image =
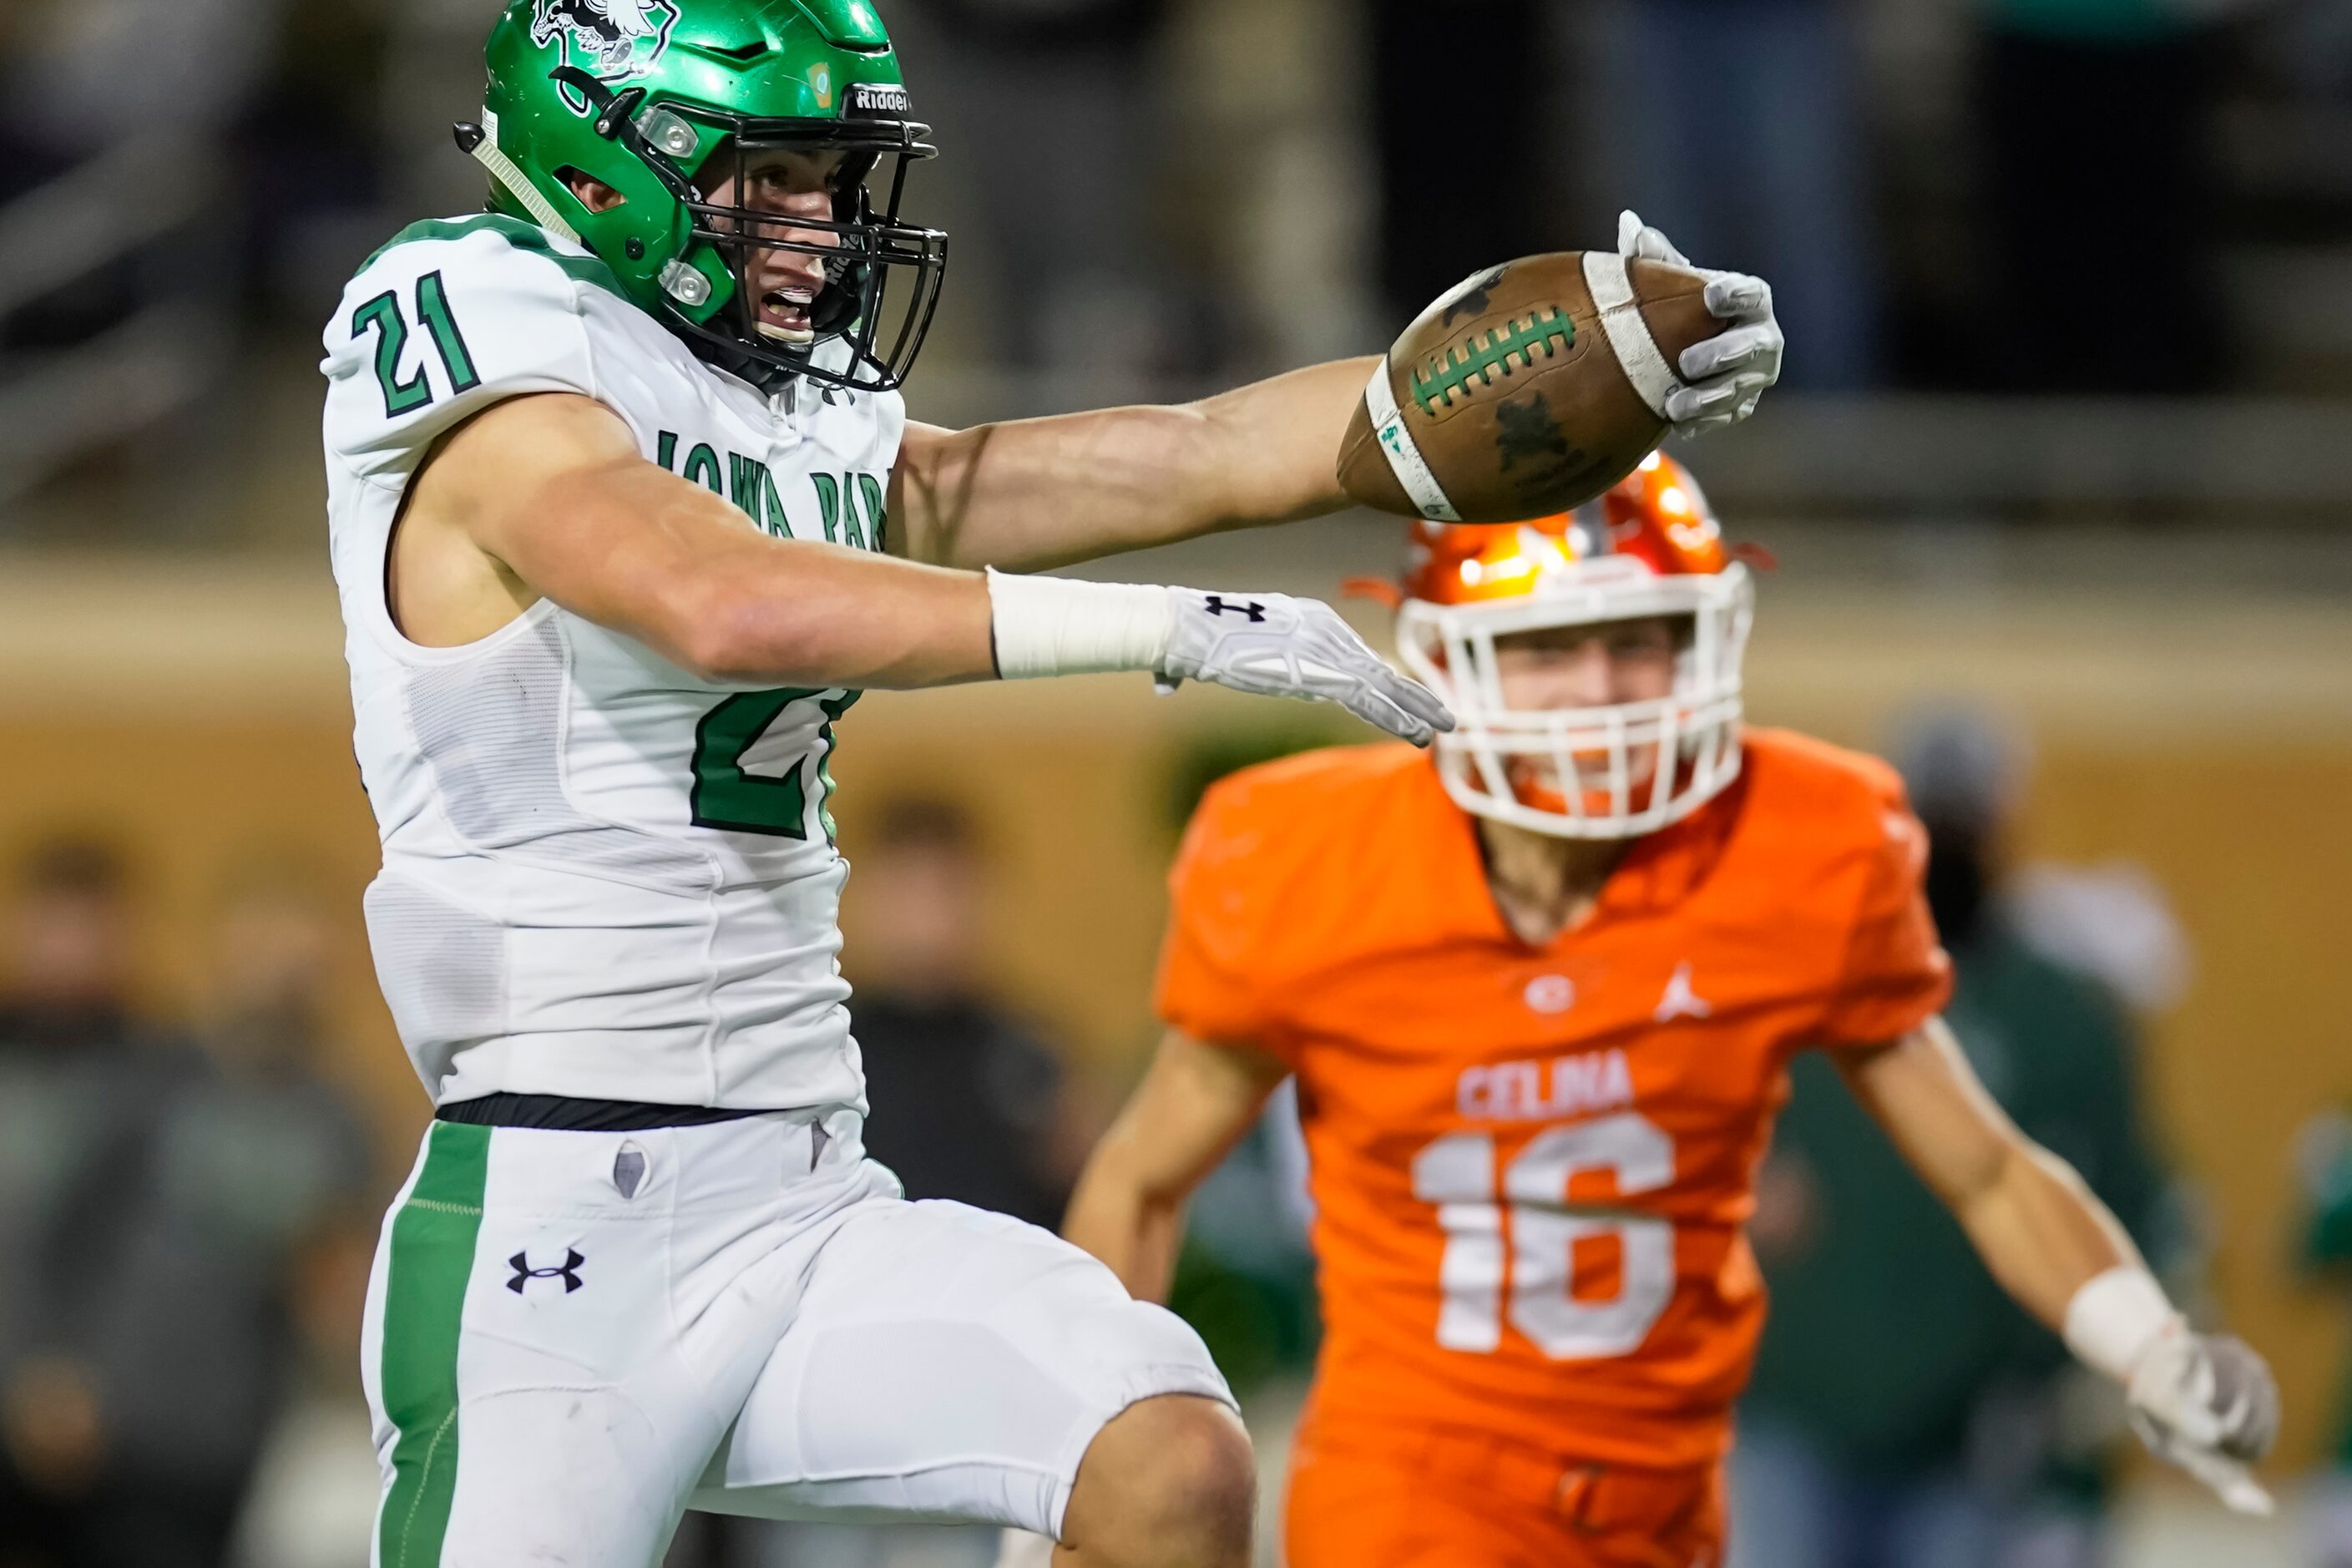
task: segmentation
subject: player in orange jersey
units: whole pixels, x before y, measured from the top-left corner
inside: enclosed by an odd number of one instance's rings
[[[1146,1298],[1165,1291],[1187,1195],[1293,1073],[1310,1159],[1327,1336],[1290,1481],[1286,1531],[1291,1568],[1712,1568],[1724,1548],[1721,1466],[1766,1305],[1743,1226],[1792,1053],[1822,1047],[2019,1300],[2126,1389],[2144,1437],[2244,1508],[2267,1502],[2245,1469],[2275,1433],[2277,1390],[2263,1360],[2239,1341],[2189,1331],[2105,1208],[2064,1164],[2024,1139],[1981,1089],[1938,1016],[1950,979],[1919,889],[1926,841],[1889,768],[1790,732],[1740,730],[1740,666],[1752,595],[1697,488],[1675,462],[1656,456],[1600,503],[1570,517],[1498,528],[1416,525],[1398,631],[1404,659],[1461,720],[1431,758],[1402,746],[1325,751],[1236,773],[1204,798],[1178,861],[1157,1004],[1171,1029],[1150,1073],[1082,1178],[1066,1229]]]

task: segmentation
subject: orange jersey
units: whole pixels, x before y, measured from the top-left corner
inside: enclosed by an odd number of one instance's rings
[[[1921,893],[1926,837],[1885,765],[1790,733],[1749,731],[1742,777],[1685,822],[1633,842],[1586,921],[1541,949],[1515,939],[1491,900],[1472,819],[1447,797],[1428,759],[1403,745],[1327,751],[1248,770],[1220,783],[1202,803],[1172,875],[1173,911],[1157,991],[1161,1016],[1196,1038],[1267,1049],[1294,1068],[1308,1152],[1327,1332],[1315,1403],[1319,1420],[1467,1426],[1604,1464],[1666,1468],[1708,1463],[1728,1447],[1730,1404],[1746,1382],[1764,1310],[1764,1289],[1743,1229],[1791,1054],[1804,1047],[1878,1044],[1914,1029],[1944,1005],[1950,977]]]

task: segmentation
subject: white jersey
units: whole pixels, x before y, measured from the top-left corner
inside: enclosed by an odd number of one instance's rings
[[[364,902],[379,980],[414,1065],[438,1103],[506,1091],[686,1105],[771,1108],[863,1104],[863,1083],[838,967],[837,900],[845,874],[825,809],[834,722],[857,695],[848,690],[754,690],[702,680],[634,641],[543,601],[493,636],[460,648],[425,648],[404,638],[385,607],[386,552],[407,484],[437,437],[494,403],[520,394],[570,391],[600,400],[629,424],[646,459],[729,499],[771,534],[881,549],[886,487],[905,422],[900,398],[797,385],[776,400],[703,363],[651,316],[625,300],[605,267],[582,247],[508,216],[481,216],[415,225],[362,267],[325,333],[331,548],[347,632],[358,763],[379,826],[384,863]]]

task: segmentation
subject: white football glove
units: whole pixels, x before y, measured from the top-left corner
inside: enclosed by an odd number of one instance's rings
[[[1774,316],[1770,287],[1759,278],[1698,268],[1709,279],[1703,296],[1708,311],[1729,323],[1724,331],[1684,351],[1676,366],[1685,384],[1667,395],[1666,414],[1675,429],[1685,436],[1728,426],[1751,416],[1761,395],[1780,378],[1785,340]],[[1622,256],[1689,267],[1691,263],[1659,229],[1644,226],[1636,213],[1624,209],[1619,217],[1618,247]]]
[[[1253,694],[1330,700],[1368,722],[1417,745],[1428,745],[1437,731],[1453,731],[1455,721],[1440,700],[1419,683],[1390,668],[1328,605],[1276,594],[1219,594],[1172,586],[1168,591],[1173,621],[1164,659],[1157,672],[1160,690],[1171,691],[1187,679]]]
[[[2259,1353],[2235,1336],[2197,1334],[2181,1328],[2158,1339],[2143,1352],[2132,1368],[2126,1389],[2134,1429],[2151,1451],[2206,1483],[2233,1511],[2266,1515],[2273,1511],[2273,1500],[2248,1467],[2266,1454],[2276,1437],[2280,1418],[2280,1394],[2273,1373]]]

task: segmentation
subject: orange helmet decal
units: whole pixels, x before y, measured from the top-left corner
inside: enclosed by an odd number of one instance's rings
[[[1729,562],[1719,526],[1701,489],[1682,463],[1655,451],[1634,470],[1595,501],[1573,511],[1511,524],[1448,524],[1416,521],[1409,525],[1404,596],[1431,604],[1459,605],[1522,596],[1538,591],[1547,577],[1602,555],[1623,554],[1636,558],[1659,575],[1720,573]]]
[[[1660,574],[1721,573],[1729,561],[1719,525],[1696,479],[1679,461],[1655,451],[1630,475],[1604,494],[1600,502],[1615,550],[1638,556]]]

